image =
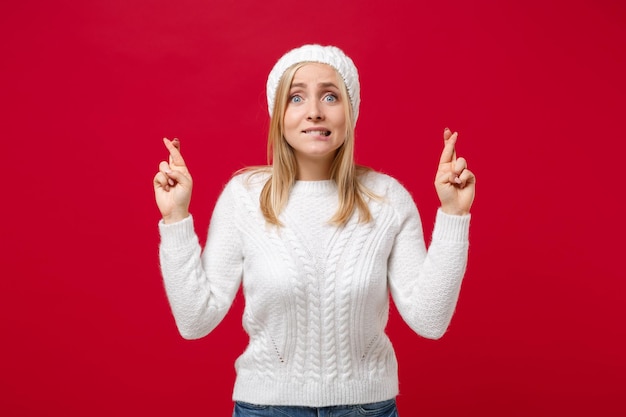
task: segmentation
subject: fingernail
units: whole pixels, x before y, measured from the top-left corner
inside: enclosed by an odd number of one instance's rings
[[[170,186],[174,186],[175,184],[173,180],[172,179],[168,179],[168,183]]]
[[[447,126],[446,128],[445,126],[444,131],[450,131],[450,130]]]

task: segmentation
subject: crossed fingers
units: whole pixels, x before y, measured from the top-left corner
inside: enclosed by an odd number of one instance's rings
[[[169,152],[168,162],[162,161],[159,165],[159,172],[155,178],[155,184],[158,183],[165,191],[169,191],[170,187],[174,187],[178,183],[182,181],[187,182],[185,178],[189,176],[187,170],[185,162],[180,151],[180,142],[177,138],[170,140],[164,137],[163,142]]]
[[[443,135],[444,141],[444,148],[441,155],[439,163],[441,165],[448,163],[451,171],[450,173],[449,182],[457,184],[462,188],[464,187],[468,180],[472,179],[472,173],[467,170],[467,163],[464,157],[457,158],[455,147],[458,136],[458,132],[453,132],[446,128]]]
[[[176,138],[170,141],[170,140],[164,137],[163,141],[165,145],[169,152],[169,164],[177,166],[185,166],[185,162],[180,151],[180,141]]]

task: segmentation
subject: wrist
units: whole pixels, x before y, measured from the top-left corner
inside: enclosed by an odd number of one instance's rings
[[[172,224],[183,220],[189,217],[189,213],[190,212],[186,211],[185,212],[175,213],[165,216],[163,216],[163,222],[166,224]]]
[[[469,210],[466,210],[454,207],[449,207],[441,205],[441,211],[446,214],[449,215],[463,216],[469,214]]]

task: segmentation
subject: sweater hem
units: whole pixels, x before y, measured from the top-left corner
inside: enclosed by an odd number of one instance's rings
[[[398,393],[398,383],[397,378],[389,377],[382,377],[376,380],[356,381],[330,381],[326,383],[310,381],[295,382],[287,378],[280,380],[265,379],[257,376],[243,376],[239,375],[236,381],[233,394],[233,401],[240,401],[262,405],[289,406],[320,407],[343,405],[363,404],[388,400],[396,397]]]

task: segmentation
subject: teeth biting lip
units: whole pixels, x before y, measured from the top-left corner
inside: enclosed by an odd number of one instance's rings
[[[308,134],[324,136],[330,136],[331,132],[329,130],[321,129],[306,129],[308,130],[304,130],[303,133]]]

